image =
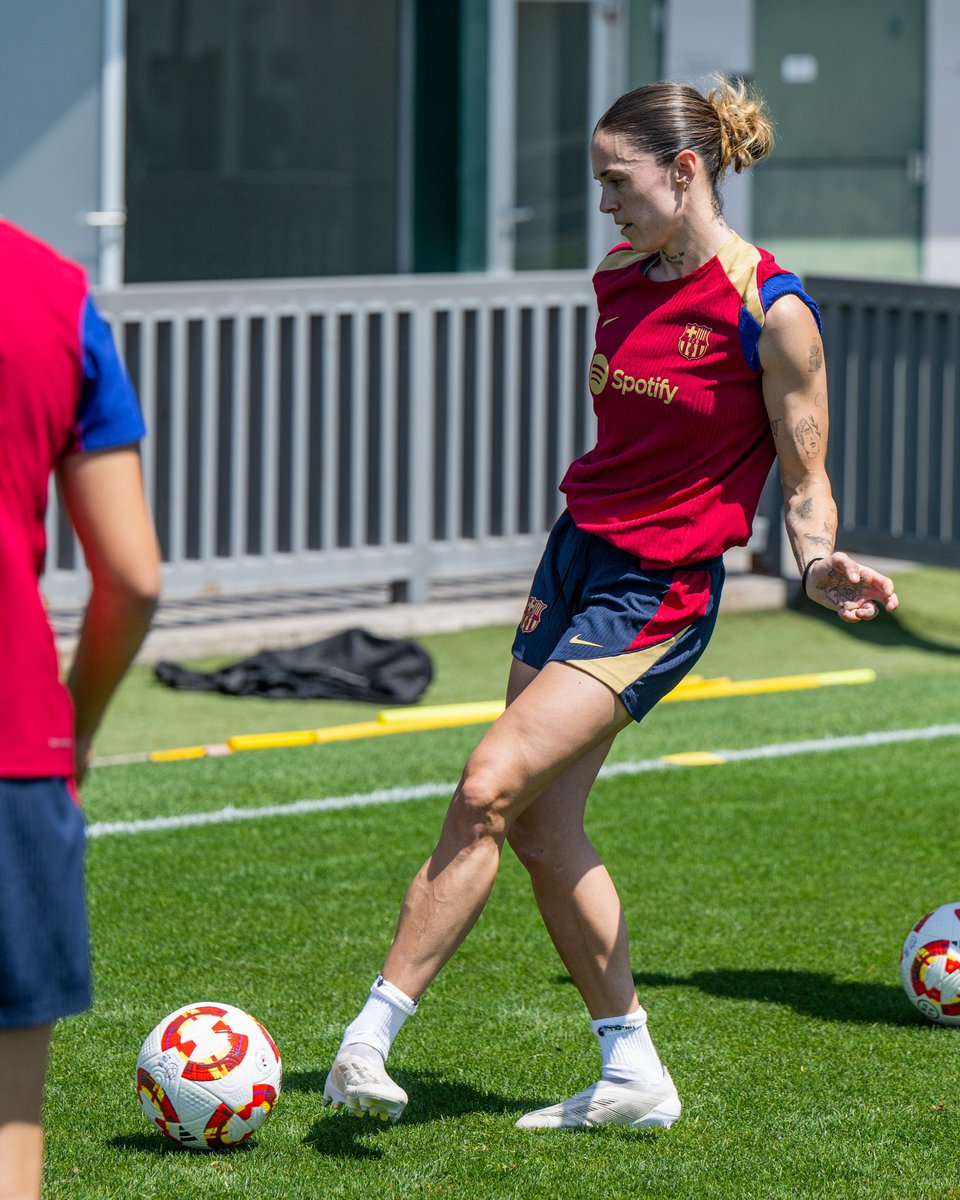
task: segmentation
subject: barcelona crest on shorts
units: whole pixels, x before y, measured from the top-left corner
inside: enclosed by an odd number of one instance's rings
[[[709,348],[710,328],[688,323],[679,338],[678,345],[679,352],[690,361],[702,358]]]
[[[527,633],[534,631],[539,623],[543,613],[549,605],[532,596],[528,599],[524,613],[520,622],[520,628],[522,632]]]

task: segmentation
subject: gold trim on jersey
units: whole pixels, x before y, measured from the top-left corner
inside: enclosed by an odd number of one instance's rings
[[[608,254],[602,261],[596,269],[597,273],[601,271],[624,268],[650,257],[649,251],[637,251],[630,249],[628,250],[615,250]]]
[[[761,327],[764,322],[764,314],[761,302],[757,276],[757,268],[761,260],[760,253],[756,246],[746,242],[734,232],[718,251],[716,256],[733,286],[741,297],[746,308]]]
[[[595,677],[615,690],[618,694],[628,688],[638,680],[673,647],[686,630],[682,631],[673,637],[637,651],[610,656],[587,659],[566,659],[567,663]]]

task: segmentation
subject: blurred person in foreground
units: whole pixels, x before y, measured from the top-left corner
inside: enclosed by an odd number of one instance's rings
[[[147,633],[160,590],[159,551],[143,490],[138,447],[144,428],[138,403],[108,328],[94,306],[82,270],[18,228],[0,218],[0,1199],[33,1200],[40,1195],[43,1144],[42,1102],[52,1028],[58,1018],[81,1011],[92,1003],[84,886],[85,829],[77,788],[87,769],[93,737],[111,697]],[[93,584],[68,680],[61,683],[56,647],[38,586],[45,555],[45,517],[50,476],[56,477],[68,516],[82,546]]]
[[[589,383],[598,420],[597,446],[572,464],[561,485],[568,506],[550,535],[514,642],[505,714],[489,729],[466,764],[435,849],[406,892],[392,948],[361,1012],[347,1029],[324,1086],[326,1101],[385,1119],[399,1117],[408,1099],[384,1068],[394,1037],[431,982],[470,931],[489,896],[505,841],[527,868],[543,921],[590,1015],[601,1054],[600,1079],[573,1097],[521,1116],[520,1128],[575,1128],[606,1123],[669,1127],[681,1114],[677,1089],[657,1053],[635,990],[624,914],[613,883],[583,828],[587,796],[618,731],[642,717],[685,676],[701,655],[714,628],[724,575],[723,551],[747,543],[764,481],[776,457],[782,479],[786,528],[808,598],[852,624],[898,606],[892,580],[834,550],[838,519],[826,470],[827,395],[818,310],[796,277],[726,226],[719,187],[728,166],[739,172],[770,152],[773,133],[760,105],[741,85],[722,84],[706,95],[688,86],[661,81],[621,96],[597,123],[590,152],[602,208],[623,235],[593,276],[599,309]]]

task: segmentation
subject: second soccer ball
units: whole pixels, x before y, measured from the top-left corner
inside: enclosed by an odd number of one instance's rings
[[[960,901],[942,905],[925,916],[911,929],[904,942],[901,953],[900,968],[901,979],[908,998],[925,1018],[939,1024],[960,1025]]]

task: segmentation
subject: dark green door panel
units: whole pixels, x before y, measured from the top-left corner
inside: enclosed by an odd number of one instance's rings
[[[756,0],[755,80],[774,118],[778,140],[772,158],[756,167],[753,196],[753,237],[794,270],[914,277],[919,271],[921,220],[923,124],[923,4],[913,0]]]

